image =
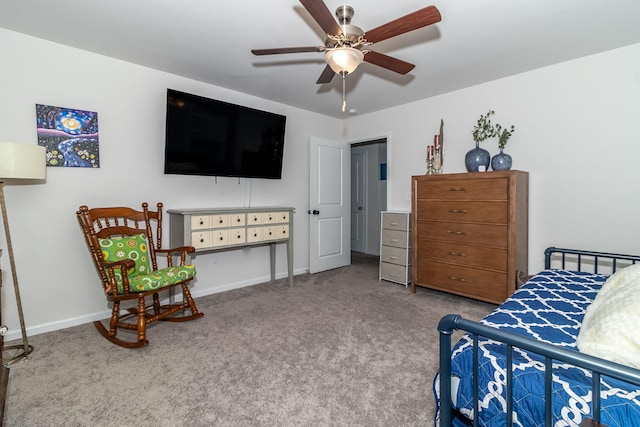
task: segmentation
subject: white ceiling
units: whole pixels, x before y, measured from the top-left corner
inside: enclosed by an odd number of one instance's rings
[[[337,77],[328,85],[315,84],[325,65],[322,53],[301,53],[285,55],[253,56],[250,49],[324,45],[325,35],[298,0],[102,0],[1,0],[0,5],[0,27],[116,58],[338,118],[348,117],[341,111],[342,81]],[[556,63],[640,42],[640,0],[634,0],[347,0],[356,11],[352,23],[366,31],[431,4],[441,10],[442,22],[373,45],[371,49],[414,64],[417,68],[403,76],[364,62],[347,80],[347,109],[356,109],[360,115]],[[324,0],[331,12],[344,3],[340,0]],[[49,66],[64,66],[64,57],[58,63]]]

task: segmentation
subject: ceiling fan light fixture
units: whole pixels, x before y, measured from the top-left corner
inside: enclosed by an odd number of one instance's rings
[[[338,74],[344,73],[349,74],[353,72],[364,59],[364,55],[360,50],[346,46],[339,47],[329,50],[325,53],[325,60],[334,72]]]

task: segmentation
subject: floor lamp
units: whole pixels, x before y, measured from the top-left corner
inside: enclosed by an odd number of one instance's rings
[[[15,295],[22,335],[22,344],[1,347],[3,350],[14,349],[20,351],[16,356],[8,360],[1,359],[5,366],[25,358],[35,349],[28,343],[19,289],[18,281],[4,195],[4,186],[15,184],[43,183],[46,178],[46,148],[42,146],[9,142],[0,142],[0,203],[11,269]],[[2,324],[1,309],[1,300],[0,302],[0,334],[3,340],[8,328]]]

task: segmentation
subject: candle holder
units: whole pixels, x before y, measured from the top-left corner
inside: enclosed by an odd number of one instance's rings
[[[425,174],[426,175],[434,175],[435,173],[434,164],[434,160],[431,158],[427,158],[426,162],[427,164],[427,170]]]

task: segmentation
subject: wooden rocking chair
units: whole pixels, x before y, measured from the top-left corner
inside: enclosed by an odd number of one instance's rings
[[[115,344],[129,348],[146,346],[149,342],[146,337],[146,326],[156,320],[177,321],[187,321],[204,316],[198,310],[188,288],[196,273],[194,265],[185,265],[186,255],[195,251],[194,247],[181,247],[170,249],[162,249],[162,203],[157,203],[157,211],[149,211],[147,203],[142,203],[142,212],[126,207],[89,208],[82,205],[76,213],[108,300],[112,303],[112,312],[108,330],[100,320],[94,322],[99,332],[107,339]],[[159,293],[181,286],[183,297],[181,302],[161,305]],[[117,337],[118,329],[137,331],[137,340],[124,340]],[[121,313],[121,302],[137,301],[137,306],[128,308]],[[166,267],[158,269],[157,256],[165,260]],[[172,316],[185,309],[190,309],[190,315]],[[179,265],[173,266],[174,257],[179,258]],[[151,297],[151,305],[147,307],[146,300]]]

